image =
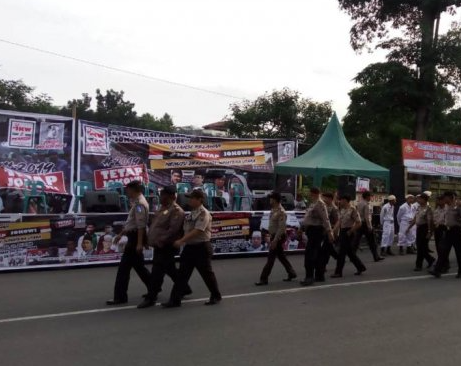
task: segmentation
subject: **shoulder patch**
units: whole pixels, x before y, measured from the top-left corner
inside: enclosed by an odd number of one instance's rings
[[[136,211],[137,213],[141,213],[143,212],[143,208],[142,205],[138,205],[140,204],[136,205]]]

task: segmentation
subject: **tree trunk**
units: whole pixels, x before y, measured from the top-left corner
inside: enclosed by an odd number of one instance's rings
[[[420,103],[416,110],[415,138],[418,140],[423,140],[427,139],[427,131],[431,121],[431,113],[435,100],[436,64],[436,51],[434,47],[434,32],[436,19],[440,14],[440,9],[437,3],[434,7],[434,1],[430,0],[426,0],[422,7],[421,30],[421,55],[419,67],[419,81]]]

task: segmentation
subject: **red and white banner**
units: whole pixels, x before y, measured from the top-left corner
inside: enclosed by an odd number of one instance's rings
[[[426,175],[439,175],[446,176],[461,177],[461,146],[431,142],[408,140],[402,140],[402,146],[403,162],[408,172]]]
[[[101,190],[106,189],[108,182],[120,182],[125,186],[129,183],[135,180],[139,181],[146,184],[149,180],[146,166],[142,164],[143,165],[137,165],[121,167],[96,170],[95,169],[94,174],[95,190]]]
[[[21,189],[25,189],[25,183],[27,180],[32,181],[39,181],[44,183],[45,187],[45,192],[50,193],[56,193],[67,194],[64,177],[64,172],[55,172],[43,174],[29,174],[16,171],[4,167],[0,167],[0,188]]]

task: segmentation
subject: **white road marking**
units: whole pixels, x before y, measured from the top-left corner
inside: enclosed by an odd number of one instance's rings
[[[260,296],[285,294],[328,289],[334,288],[358,286],[363,285],[388,283],[406,281],[413,281],[434,278],[429,275],[424,275],[422,276],[413,276],[392,278],[351,282],[329,284],[325,285],[319,285],[308,287],[300,287],[278,290],[254,292],[230,295],[223,296],[223,299],[233,299]],[[9,323],[25,321],[49,319],[72,316],[92,314],[128,310],[136,309],[136,305],[129,305],[131,306],[113,307],[67,312],[51,314],[47,314],[21,317],[0,319],[0,323]],[[201,298],[199,299],[184,300],[183,303],[190,303],[203,302],[208,300],[208,298]],[[156,304],[156,306],[160,306],[160,304]]]

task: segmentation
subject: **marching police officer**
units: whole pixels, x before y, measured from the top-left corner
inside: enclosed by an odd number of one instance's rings
[[[326,272],[326,268],[329,262],[330,256],[337,260],[338,256],[337,252],[335,248],[335,243],[331,241],[328,235],[324,235],[324,238],[321,250],[320,257],[321,262],[318,273],[316,275],[316,282],[324,282],[325,280],[324,273]],[[328,217],[332,228],[335,226],[339,218],[339,211],[334,202],[334,194],[327,192],[322,194],[323,201],[324,201],[327,208]]]
[[[143,249],[146,245],[146,228],[148,223],[149,209],[149,205],[143,194],[143,185],[138,181],[134,181],[127,184],[126,189],[126,193],[128,197],[132,202],[132,206],[129,212],[127,221],[122,232],[114,238],[114,244],[118,243],[123,235],[127,235],[128,241],[125,247],[119,266],[116,279],[113,299],[106,302],[107,305],[116,305],[129,302],[127,293],[130,277],[131,268],[134,268],[139,277],[149,290],[150,283],[150,274],[144,265]]]
[[[340,199],[340,208],[339,219],[335,226],[335,232],[339,234],[339,250],[337,262],[337,266],[335,272],[331,277],[334,278],[338,278],[342,277],[346,256],[348,256],[351,262],[356,267],[357,271],[354,275],[360,275],[367,269],[357,256],[353,241],[355,233],[361,226],[361,219],[356,209],[350,205],[351,197],[348,195],[343,195]]]
[[[305,279],[299,283],[303,286],[308,286],[313,285],[315,277],[319,281],[323,280],[324,274],[324,269],[322,268],[321,251],[321,247],[325,232],[331,242],[334,242],[333,232],[330,223],[326,206],[324,202],[320,198],[320,190],[314,187],[310,189],[311,202],[306,212],[302,227],[305,229],[308,240],[305,251],[305,260],[304,264],[306,273]]]
[[[297,277],[297,275],[292,266],[286,257],[283,247],[286,240],[286,224],[287,216],[285,211],[281,205],[281,194],[277,192],[272,192],[269,196],[271,207],[268,230],[270,235],[271,241],[269,245],[269,251],[267,261],[260,276],[260,281],[255,283],[256,286],[268,285],[268,279],[274,265],[276,258],[278,258],[287,272],[288,276],[284,281],[288,282]]]
[[[154,248],[154,253],[150,287],[148,293],[142,303],[137,306],[141,309],[155,305],[158,294],[161,290],[165,274],[168,275],[175,283],[177,280],[177,269],[175,263],[175,257],[179,251],[173,246],[174,242],[182,236],[184,219],[184,212],[180,206],[176,203],[176,195],[177,191],[175,186],[168,186],[163,188],[160,194],[160,202],[161,206],[154,216],[150,225],[148,235],[148,245]],[[191,290],[187,285],[186,294],[190,294]]]
[[[186,195],[189,199],[189,204],[192,209],[191,213],[186,216],[184,223],[184,236],[173,244],[177,248],[184,247],[181,254],[178,278],[172,290],[169,302],[162,304],[163,307],[168,308],[177,307],[181,306],[181,300],[193,271],[196,268],[204,281],[210,292],[210,299],[204,305],[214,305],[219,303],[222,298],[211,263],[213,249],[210,242],[211,238],[212,217],[208,210],[203,206],[205,195],[201,190],[194,190]]]
[[[433,270],[428,272],[438,278],[445,272],[451,248],[454,247],[458,264],[458,273],[457,278],[461,278],[461,207],[457,205],[457,197],[455,192],[445,192],[444,195],[445,203],[447,207],[446,218],[446,225],[447,229],[441,255],[437,260],[437,262]]]
[[[372,210],[370,207],[371,196],[372,197],[371,193],[367,191],[362,193],[362,199],[357,205],[357,210],[360,216],[362,221],[361,226],[358,230],[355,237],[355,243],[354,245],[356,250],[359,249],[361,237],[365,235],[368,245],[373,256],[374,261],[378,262],[385,259],[378,254],[377,247],[372,224]]]
[[[429,197],[424,193],[417,196],[418,206],[415,217],[408,228],[408,231],[412,229],[415,224],[417,228],[416,233],[416,242],[417,252],[416,265],[414,271],[422,271],[423,261],[426,260],[428,264],[428,268],[431,267],[435,260],[429,253],[429,241],[432,235],[434,226],[433,221],[433,213],[432,209],[428,204]]]

